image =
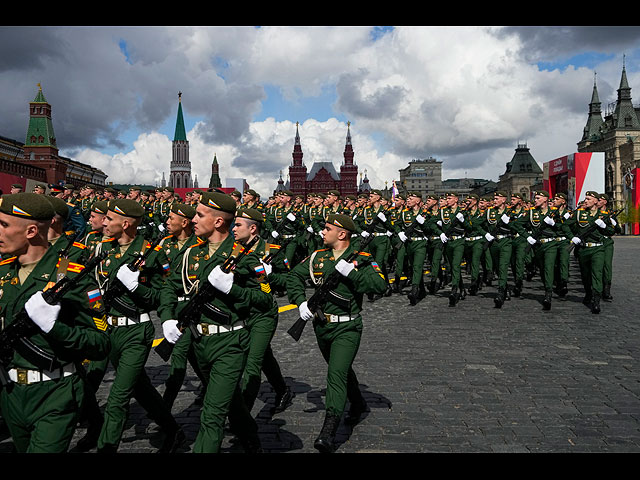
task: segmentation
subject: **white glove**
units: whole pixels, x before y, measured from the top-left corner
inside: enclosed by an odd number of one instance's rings
[[[382,222],[386,222],[387,219],[385,215],[381,212],[377,214],[377,216]]]
[[[601,228],[606,228],[606,224],[605,223],[602,219],[598,218],[599,219],[595,220],[595,224],[599,226]]]
[[[442,242],[442,243],[446,243],[448,241],[448,237],[444,234],[446,233],[442,233],[440,236],[440,238]]]
[[[181,336],[182,332],[178,329],[177,324],[177,320],[166,320],[162,325],[163,333],[166,340],[171,343],[175,344]]]
[[[278,232],[274,231],[272,231],[271,236],[275,239],[279,236]]]
[[[392,233],[391,231],[387,231],[386,234],[389,238],[392,234]]]
[[[424,224],[425,218],[420,214],[416,216],[416,220],[420,225]]]
[[[304,302],[300,304],[299,309],[300,317],[302,320],[307,321],[313,318],[313,314],[310,310],[307,305],[307,301],[304,301]]]
[[[536,242],[536,238],[535,240],[532,236],[528,236],[530,237],[527,237],[527,242],[531,245],[535,244]]]
[[[354,270],[355,266],[353,263],[347,262],[343,259],[340,259],[336,265],[335,268],[340,274],[346,277],[348,277],[349,273],[353,270]]]
[[[508,215],[504,214],[501,217],[502,222],[506,224],[508,224],[510,220],[510,217]]]
[[[288,219],[293,222],[294,221],[296,220],[295,214],[294,216],[292,213],[290,213],[287,215],[287,219]]]
[[[550,217],[545,217],[544,220],[545,223],[551,226],[553,226],[555,225],[555,221]]]
[[[268,263],[261,262],[265,270],[265,272],[267,275],[267,276],[271,274],[273,268],[271,264],[266,264]]]
[[[612,218],[610,220],[613,227],[614,225],[614,228],[617,224],[616,220]]]
[[[138,287],[139,283],[138,281],[140,272],[139,270],[133,271],[126,265],[122,265],[117,271],[116,276],[131,293]]]
[[[158,230],[161,232],[164,232],[165,228],[163,225],[159,224],[158,226]]]
[[[566,219],[569,219],[571,216],[572,215],[568,212],[567,211],[564,215],[565,220]]]
[[[458,212],[456,215],[456,217],[460,222],[464,222],[464,217],[462,213]]]
[[[324,238],[324,233],[325,232],[321,231],[318,233],[321,237],[322,238]]]
[[[233,273],[224,273],[219,265],[212,270],[208,276],[208,280],[213,287],[226,294],[230,293],[233,283]]]
[[[308,228],[307,226],[307,231],[311,233],[315,232],[314,231],[312,227],[310,225]]]
[[[573,243],[576,245],[580,244],[581,243],[581,239],[578,237],[573,237],[571,241]]]
[[[31,319],[44,333],[48,333],[53,328],[62,307],[58,304],[50,305],[43,299],[42,291],[39,291],[34,293],[25,304],[24,307],[28,315]]]
[[[362,237],[366,238],[370,236],[370,234],[366,231],[362,231],[361,234]]]
[[[406,234],[404,232],[400,232],[399,231],[398,236],[402,242],[406,242],[407,238]]]
[[[485,237],[487,240],[487,241],[491,242],[494,238],[495,237],[490,234],[491,233],[487,233],[486,232]]]
[[[437,225],[441,227],[442,225],[442,221],[438,220],[437,223]]]

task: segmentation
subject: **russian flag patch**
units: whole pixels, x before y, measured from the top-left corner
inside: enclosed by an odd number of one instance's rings
[[[101,297],[101,293],[99,289],[94,289],[96,290],[89,291],[87,294],[90,302],[93,302],[100,299]]]

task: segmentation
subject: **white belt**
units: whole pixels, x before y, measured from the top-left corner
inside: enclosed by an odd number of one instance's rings
[[[410,239],[415,241],[418,240],[426,240],[426,237],[410,237]]]
[[[109,316],[107,318],[107,322],[112,326],[124,326],[136,324],[151,321],[150,317],[148,313],[141,313],[138,319],[134,319],[130,317],[123,316],[119,317]]]
[[[468,237],[467,236],[466,241],[473,241],[478,240],[484,237],[480,236],[476,236],[474,237]]]
[[[565,237],[556,237],[557,242],[558,241],[562,241],[568,239]]]
[[[375,232],[371,234],[374,236],[385,236],[387,235],[386,232],[381,232],[375,233]]]
[[[205,336],[217,335],[218,334],[226,333],[244,328],[244,322],[241,322],[237,325],[226,326],[220,325],[211,324],[203,323],[197,324],[197,329],[199,333]]]
[[[495,237],[496,239],[511,238],[511,235],[507,235],[509,234],[505,235],[496,235]]]
[[[465,237],[459,235],[457,236],[451,236],[450,235],[449,240],[455,240],[460,239]]]
[[[341,316],[341,315],[324,314],[325,317],[327,321],[327,323],[335,323],[346,322],[356,318],[355,316],[353,317],[346,315]]]
[[[43,381],[53,380],[72,375],[76,372],[75,364],[72,363],[65,365],[58,369],[50,371],[44,370],[33,370],[22,368],[13,368],[9,370],[9,377],[12,382],[25,385],[36,383]]]
[[[177,296],[177,301],[179,302],[186,301],[190,300],[191,297],[179,296],[178,298]]]
[[[555,236],[554,238],[545,238],[539,239],[539,242],[542,243],[546,243],[551,241],[555,241],[556,240]]]
[[[433,240],[432,241],[436,240],[440,240],[440,237],[438,236],[431,236],[430,238],[429,236],[429,240]]]
[[[282,238],[286,239],[296,237],[296,235],[294,234],[290,235],[282,235]]]
[[[584,246],[589,247],[594,247],[601,246],[604,244],[602,243],[586,242],[588,243],[584,243]]]

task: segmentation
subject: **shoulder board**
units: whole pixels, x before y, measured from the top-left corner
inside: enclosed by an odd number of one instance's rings
[[[87,246],[82,243],[78,242],[73,242],[73,246],[81,249],[85,249],[86,247]]]
[[[13,256],[13,257],[8,258],[1,261],[0,260],[0,265],[4,265],[9,264],[16,260],[17,258],[17,256]]]
[[[576,210],[580,211],[584,211],[584,208],[581,207]]]
[[[356,252],[360,255],[367,256],[371,256],[371,254],[367,252],[361,251]]]
[[[73,230],[69,230],[71,231],[65,231],[65,234],[69,236],[73,235],[76,232]]]
[[[173,234],[169,234],[171,235],[168,235],[162,238],[162,242],[163,241],[172,237],[173,237]]]
[[[552,207],[554,206],[550,207],[551,210],[557,210],[557,207]]]
[[[69,264],[67,270],[70,271],[77,273],[81,272],[85,267],[84,265],[77,263],[69,262]]]
[[[609,211],[605,210],[604,210],[600,213],[605,214],[609,214]]]
[[[93,230],[93,231],[88,232],[88,234],[94,234],[99,233],[97,230]]]
[[[156,245],[154,249],[154,251],[158,251],[162,250],[162,246],[160,245]],[[147,246],[147,248],[151,246],[151,243],[148,243]]]
[[[323,248],[325,249],[321,249],[315,250],[318,252],[326,251],[330,250],[327,248]]]
[[[271,249],[280,249],[281,247],[280,245],[274,244],[267,244],[268,248]]]
[[[68,206],[75,207],[76,205],[74,203],[70,202],[66,202]]]
[[[111,242],[115,240],[115,238],[111,237],[109,238],[108,238],[101,240],[101,243],[106,243]]]
[[[198,237],[196,243],[192,246],[199,246],[204,244],[205,242],[206,244],[206,240],[202,239]]]

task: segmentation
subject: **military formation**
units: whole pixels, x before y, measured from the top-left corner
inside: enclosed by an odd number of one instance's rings
[[[406,295],[409,309],[430,296],[440,302],[444,289],[450,308],[488,288],[494,295],[495,309],[514,297],[528,295],[531,282],[539,281],[545,291],[541,309],[550,311],[553,298],[567,295],[570,259],[576,257],[585,294],[583,302],[594,315],[600,312],[602,300],[611,301],[613,238],[621,230],[604,194],[590,191],[575,211],[568,208],[566,195],[537,191],[531,200],[499,191],[484,197],[469,194],[463,201],[454,191],[441,197],[413,192],[389,198],[382,190],[343,196],[336,190],[299,196],[285,190],[263,202],[256,191],[224,193],[221,189],[195,190],[182,198],[169,187],[147,191],[134,186],[127,193],[88,185],[77,191],[72,185],[36,185],[32,192],[22,192],[17,184],[0,202],[0,409],[17,452],[66,453],[77,426],[86,421],[87,433],[77,444],[77,450],[117,453],[133,397],[164,434],[159,453],[177,452],[185,442],[185,434],[171,412],[190,365],[202,384],[200,427],[191,451],[198,453],[218,453],[227,434],[248,453],[262,452],[257,424],[251,413],[264,374],[276,393],[272,414],[283,412],[296,398],[287,385],[270,343],[278,328],[278,297],[285,297],[298,308],[299,319],[287,331],[296,342],[310,323],[326,366],[326,416],[313,446],[323,454],[335,451],[335,435],[341,421],[355,426],[367,409],[353,366],[366,320],[362,318],[363,303],[380,301],[392,295]],[[153,350],[170,365],[162,394],[153,386],[144,368]],[[95,396],[109,366],[115,373],[103,410]],[[160,318],[162,331],[156,332],[151,316]]]

